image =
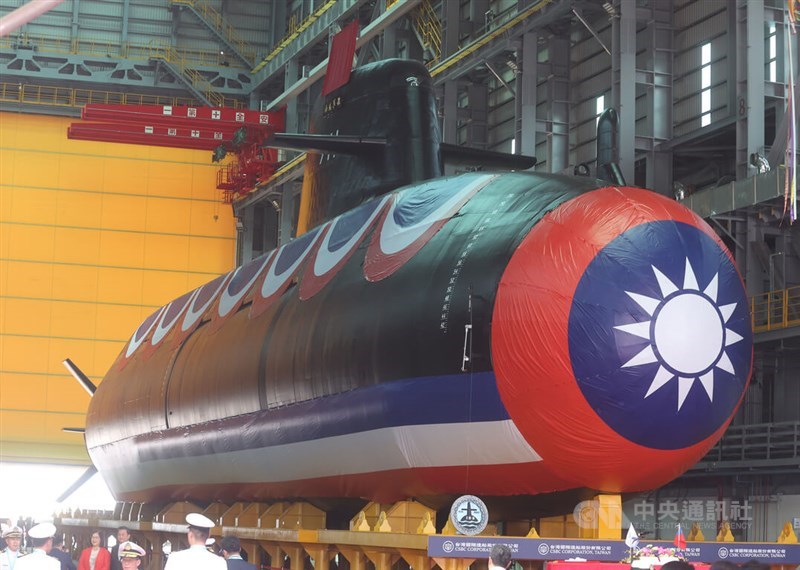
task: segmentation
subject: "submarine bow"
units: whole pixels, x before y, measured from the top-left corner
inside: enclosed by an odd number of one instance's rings
[[[608,186],[600,181],[524,173],[498,174],[478,172],[415,183],[358,205],[281,247],[169,303],[152,314],[136,330],[96,392],[87,417],[86,442],[92,460],[118,499],[141,501],[188,499],[255,500],[298,497],[358,497],[382,502],[417,496],[469,493],[488,496],[543,493],[581,487],[617,492],[654,488],[680,475],[706,453],[726,429],[746,389],[752,365],[752,335],[744,287],[726,247],[701,219],[681,205],[646,190]]]

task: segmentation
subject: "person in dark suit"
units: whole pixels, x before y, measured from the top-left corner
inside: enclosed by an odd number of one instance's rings
[[[118,527],[116,535],[117,543],[111,550],[111,565],[110,570],[122,570],[121,561],[119,555],[119,549],[121,544],[130,541],[131,537],[129,528],[125,526]]]
[[[241,547],[240,540],[234,536],[225,536],[219,543],[222,555],[225,558],[228,570],[256,570],[256,566],[245,561],[241,555]]]
[[[76,566],[73,561],[71,555],[64,548],[64,541],[62,533],[57,533],[53,540],[53,547],[49,553],[49,556],[58,559],[61,565],[61,570],[76,570]]]
[[[495,544],[490,551],[490,556],[488,562],[488,570],[508,570],[512,562],[512,552],[509,546],[505,544]]]

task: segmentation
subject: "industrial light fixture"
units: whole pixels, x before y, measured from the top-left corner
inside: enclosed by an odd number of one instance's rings
[[[572,173],[576,176],[583,176],[587,177],[590,176],[590,166],[586,163],[578,163],[574,168]]]
[[[764,156],[757,152],[750,154],[750,164],[756,168],[758,174],[765,173],[770,171],[770,165],[768,161]]]
[[[212,162],[219,162],[225,158],[227,154],[227,150],[223,144],[221,144],[214,149],[212,155]]]
[[[683,201],[686,197],[686,187],[682,182],[678,181],[673,181],[673,193],[675,200],[679,201]]]

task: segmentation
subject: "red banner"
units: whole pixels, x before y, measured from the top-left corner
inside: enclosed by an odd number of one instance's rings
[[[354,20],[333,37],[331,50],[322,92],[323,96],[326,96],[338,88],[348,83],[352,67],[359,27],[358,21]]]

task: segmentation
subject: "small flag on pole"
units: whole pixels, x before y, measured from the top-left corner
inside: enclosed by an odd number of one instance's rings
[[[625,541],[626,546],[630,548],[637,548],[639,543],[639,537],[635,529],[631,523],[629,527]]]
[[[674,544],[677,548],[681,550],[685,550],[687,545],[686,540],[681,527],[680,523],[678,523],[676,533],[674,540]]]

